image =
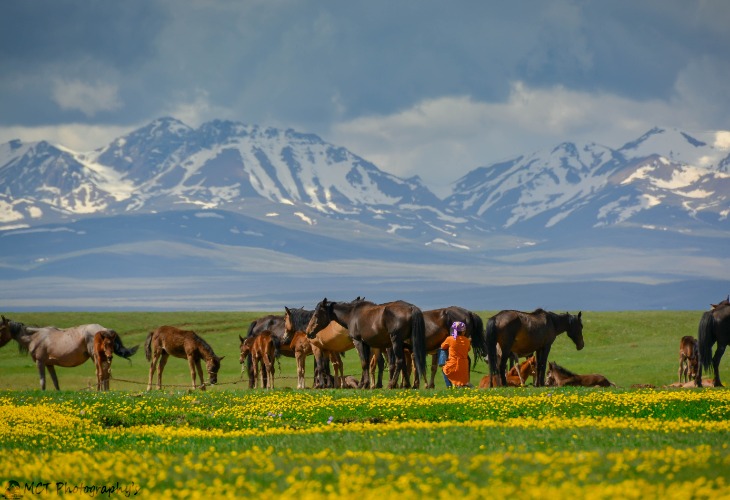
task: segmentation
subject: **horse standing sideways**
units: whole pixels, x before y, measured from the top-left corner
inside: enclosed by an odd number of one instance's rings
[[[200,380],[200,389],[205,390],[205,384],[200,360],[205,360],[207,371],[209,375],[209,384],[213,385],[217,383],[217,374],[220,368],[220,361],[225,358],[216,356],[210,345],[193,331],[183,330],[173,326],[162,326],[148,334],[145,343],[145,349],[146,359],[151,362],[147,390],[151,390],[153,377],[156,366],[158,370],[158,377],[157,388],[162,389],[162,373],[170,355],[180,358],[187,358],[192,380],[192,388],[196,389],[196,369]]]
[[[116,336],[116,332],[107,330],[101,330],[95,334],[94,339],[93,357],[95,364],[97,379],[97,391],[109,391],[109,380],[111,376],[111,366],[113,358],[114,340]]]
[[[10,320],[3,316],[0,325],[0,348],[12,339],[18,341],[19,351],[23,354],[30,354],[39,371],[41,389],[45,391],[46,383],[46,367],[51,376],[55,389],[59,391],[59,385],[54,366],[67,367],[74,367],[80,365],[93,356],[94,350],[94,335],[101,330],[110,330],[98,324],[89,324],[60,329],[52,326],[39,328],[35,327],[29,327],[22,323]],[[138,347],[125,348],[120,337],[116,334],[114,342],[114,354],[128,359],[137,351]]]
[[[514,353],[520,356],[526,356],[534,352],[537,360],[537,376],[535,380],[535,386],[544,386],[548,356],[553,342],[559,334],[566,332],[576,346],[577,350],[583,349],[584,345],[582,330],[581,311],[575,316],[568,313],[560,314],[538,309],[531,313],[512,310],[504,310],[489,319],[486,328],[486,339],[490,371],[490,375],[499,374],[503,386],[507,385],[506,374],[506,367],[509,357],[509,353]],[[497,344],[501,348],[503,355],[497,367]]]
[[[714,374],[713,383],[715,387],[722,387],[719,370],[720,362],[727,346],[730,342],[730,302],[726,299],[720,303],[712,306],[712,310],[704,312],[698,328],[698,343],[699,351],[698,368],[695,377],[696,387],[702,387],[702,369],[707,370]],[[717,348],[713,357],[712,353],[712,346],[717,342]]]
[[[405,368],[404,348],[407,344],[412,350],[418,375],[425,380],[426,349],[425,344],[425,324],[422,311],[414,305],[403,301],[396,301],[378,305],[366,300],[357,300],[349,303],[328,301],[325,297],[317,306],[306,330],[308,336],[312,338],[332,321],[336,322],[346,328],[360,356],[363,380],[368,376],[371,347],[383,349],[392,348],[395,359],[395,368],[391,373],[389,388],[397,387],[399,376],[403,376],[406,385],[410,385],[409,375]]]
[[[690,381],[695,379],[698,363],[698,341],[692,336],[683,336],[680,341],[679,356],[678,383]]]
[[[251,359],[251,365],[253,372],[254,385],[253,388],[261,387],[265,389],[274,389],[274,383],[275,367],[274,365],[277,354],[277,348],[270,331],[264,331],[255,336],[242,338],[239,334],[241,355],[240,360],[243,364],[244,360]]]
[[[616,387],[616,385],[612,383],[604,376],[600,374],[594,374],[582,375],[576,374],[553,362],[549,362],[549,366],[548,381],[547,385],[552,386],[573,386],[594,387],[598,386],[603,387],[607,387],[611,386]]]

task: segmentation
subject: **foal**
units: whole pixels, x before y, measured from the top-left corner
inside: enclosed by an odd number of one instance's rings
[[[109,391],[109,380],[111,376],[111,366],[114,350],[114,345],[117,334],[112,330],[101,330],[94,334],[93,355],[96,369],[97,381],[97,391]]]
[[[268,329],[253,337],[242,338],[239,334],[240,344],[240,362],[243,363],[250,354],[252,359],[253,375],[256,387],[260,386],[261,378],[259,375],[263,372],[263,388],[274,389],[274,376],[275,370],[274,366],[277,350],[272,337],[272,332]]]
[[[680,341],[678,379],[679,383],[686,382],[694,379],[697,373],[698,361],[698,341],[692,336],[683,336]]]

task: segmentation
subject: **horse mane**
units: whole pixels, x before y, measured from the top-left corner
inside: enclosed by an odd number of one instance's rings
[[[28,346],[20,342],[18,338],[23,331],[26,331],[26,325],[20,322],[10,320],[9,324],[11,336],[13,339],[17,341],[20,354],[26,355],[29,353]],[[34,334],[36,332],[32,332],[30,335]]]
[[[554,362],[552,364],[555,370],[559,372],[563,375],[569,377],[574,377],[578,375],[574,373],[566,368],[563,367]]]
[[[205,351],[210,357],[216,357],[216,356],[212,348],[203,338],[198,335],[196,335],[197,339],[199,342],[199,346],[198,346],[201,351]]]
[[[303,331],[314,314],[314,310],[306,310],[302,307],[303,308],[292,309],[288,309],[290,320],[295,331]]]

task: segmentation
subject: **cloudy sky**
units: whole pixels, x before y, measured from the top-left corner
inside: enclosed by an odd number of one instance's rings
[[[450,183],[477,167],[567,141],[592,141],[616,148],[657,125],[690,131],[730,129],[730,3],[724,0],[494,1],[369,0],[365,1],[213,0],[131,0],[115,2],[11,0],[0,6],[0,141],[46,139],[79,150],[92,150],[156,118],[171,115],[194,127],[215,118],[316,133],[329,142],[347,147],[384,170],[403,177],[419,175],[436,194],[444,194]]]

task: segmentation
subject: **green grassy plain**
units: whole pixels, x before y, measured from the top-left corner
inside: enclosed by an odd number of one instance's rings
[[[550,359],[578,373],[601,373],[622,388],[637,384],[667,385],[677,380],[679,339],[686,334],[696,336],[701,311],[660,311],[592,312],[583,312],[585,348],[579,352],[566,335],[560,335],[553,345]],[[150,366],[145,359],[142,347],[147,333],[157,327],[165,324],[193,330],[206,339],[219,356],[225,356],[219,374],[220,385],[209,390],[242,388],[239,358],[239,335],[245,336],[250,321],[269,313],[247,312],[78,312],[22,313],[5,312],[5,316],[28,325],[67,327],[87,323],[99,323],[118,332],[126,346],[140,345],[140,349],[130,362],[118,357],[114,360],[112,390],[136,390],[145,389]],[[18,353],[17,344],[12,341],[0,350],[0,390],[22,390],[38,388],[38,372],[30,357]],[[57,368],[61,388],[67,390],[85,389],[95,385],[94,365],[89,361],[76,368]],[[186,360],[171,358],[165,370],[162,382],[170,389],[185,389],[191,383]],[[296,387],[296,372],[294,359],[281,357],[276,387]],[[344,360],[346,373],[360,377],[359,362],[355,351],[349,351]],[[475,364],[471,382],[476,385],[488,369],[482,362]],[[728,356],[723,359],[720,370],[730,375]],[[311,384],[312,360],[307,361],[307,384]],[[479,313],[485,321],[495,311],[484,311]],[[442,377],[437,373],[437,387],[443,387]],[[52,385],[47,375],[47,387]]]

